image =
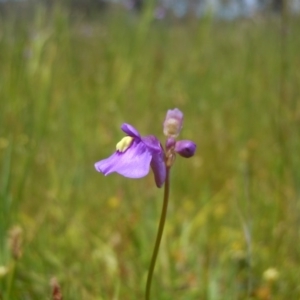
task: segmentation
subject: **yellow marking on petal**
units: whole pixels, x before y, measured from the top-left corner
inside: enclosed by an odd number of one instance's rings
[[[121,152],[125,152],[130,146],[131,145],[134,138],[129,136],[125,136],[127,137],[124,137],[121,141],[117,143],[116,147],[116,151],[117,150]]]

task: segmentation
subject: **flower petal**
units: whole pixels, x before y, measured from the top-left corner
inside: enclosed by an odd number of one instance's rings
[[[122,130],[127,134],[132,137],[135,137],[140,139],[141,137],[138,131],[131,125],[127,123],[123,123],[121,127]]]
[[[148,149],[151,153],[152,154],[151,167],[153,171],[155,180],[157,187],[161,187],[165,181],[166,177],[166,170],[164,152],[160,142],[155,136],[151,135],[142,138],[142,142],[146,145]]]
[[[159,153],[163,151],[160,141],[153,135],[148,135],[150,136],[142,137],[142,142],[146,145],[149,150],[149,151]]]
[[[165,163],[164,154],[162,151],[161,153],[155,154],[153,154],[151,162],[151,167],[153,171],[154,175],[155,182],[157,186],[158,187],[160,188],[164,183],[166,179],[166,167]]]
[[[105,176],[113,172],[116,172],[126,177],[131,178],[140,178],[145,176],[149,173],[152,156],[148,149],[142,142],[138,140],[134,140],[131,146],[124,152],[116,152],[108,158],[100,161],[95,164],[96,171],[102,172]]]

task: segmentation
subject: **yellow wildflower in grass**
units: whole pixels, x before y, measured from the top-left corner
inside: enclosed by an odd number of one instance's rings
[[[278,270],[275,268],[271,268],[273,267],[269,268],[263,272],[263,279],[268,282],[274,282],[278,280],[280,275]]]
[[[113,196],[109,198],[107,202],[107,204],[111,209],[115,209],[119,207],[120,205],[120,198],[115,196]]]
[[[8,268],[5,266],[0,266],[0,278],[4,277],[8,272]]]
[[[7,146],[9,145],[9,142],[6,138],[0,137],[0,149],[4,149],[8,147]]]

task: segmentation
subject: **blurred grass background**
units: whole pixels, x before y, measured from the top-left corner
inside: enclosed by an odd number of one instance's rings
[[[51,299],[50,279],[55,275],[62,286],[64,299],[130,300],[143,299],[146,277],[162,203],[162,191],[155,187],[152,175],[140,180],[131,180],[115,175],[106,178],[94,170],[93,163],[111,154],[122,135],[120,125],[126,121],[139,129],[142,135],[154,134],[163,140],[162,124],[167,109],[178,107],[185,113],[185,122],[181,137],[194,140],[198,146],[196,156],[188,160],[178,158],[172,172],[170,204],[166,227],[155,273],[152,291],[153,300],[240,299],[300,299],[299,193],[300,189],[300,58],[299,19],[288,19],[288,31],[282,33],[280,19],[276,16],[254,20],[238,20],[227,23],[205,19],[163,23],[150,20],[147,14],[140,17],[117,12],[88,20],[80,17],[72,18],[68,12],[58,7],[50,11],[40,5],[28,20],[14,15],[0,20],[0,175],[0,299]]]

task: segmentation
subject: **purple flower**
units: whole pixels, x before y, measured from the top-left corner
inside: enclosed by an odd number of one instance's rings
[[[140,178],[146,176],[149,172],[151,167],[154,174],[154,177],[157,187],[161,187],[165,182],[167,174],[167,169],[171,168],[175,161],[176,154],[186,158],[192,157],[196,150],[196,144],[189,140],[176,140],[182,128],[183,118],[183,114],[179,109],[175,108],[175,109],[167,111],[166,117],[163,126],[164,133],[167,137],[165,148],[165,151],[162,147],[160,142],[155,136],[151,135],[142,138],[138,132],[132,125],[125,123],[120,128],[127,134],[116,146],[116,152],[106,159],[100,161],[94,164],[97,171],[107,175],[114,172],[129,178]]]
[[[124,137],[116,146],[117,149],[115,153],[108,158],[95,163],[96,170],[106,175],[115,172],[119,173],[119,174],[129,178],[140,178],[146,176],[149,172],[151,167],[153,171],[155,180],[157,187],[161,187],[164,183],[166,178],[166,170],[164,152],[159,140],[153,135],[141,137],[138,131],[134,127],[129,124],[124,123],[121,128],[128,136]]]

